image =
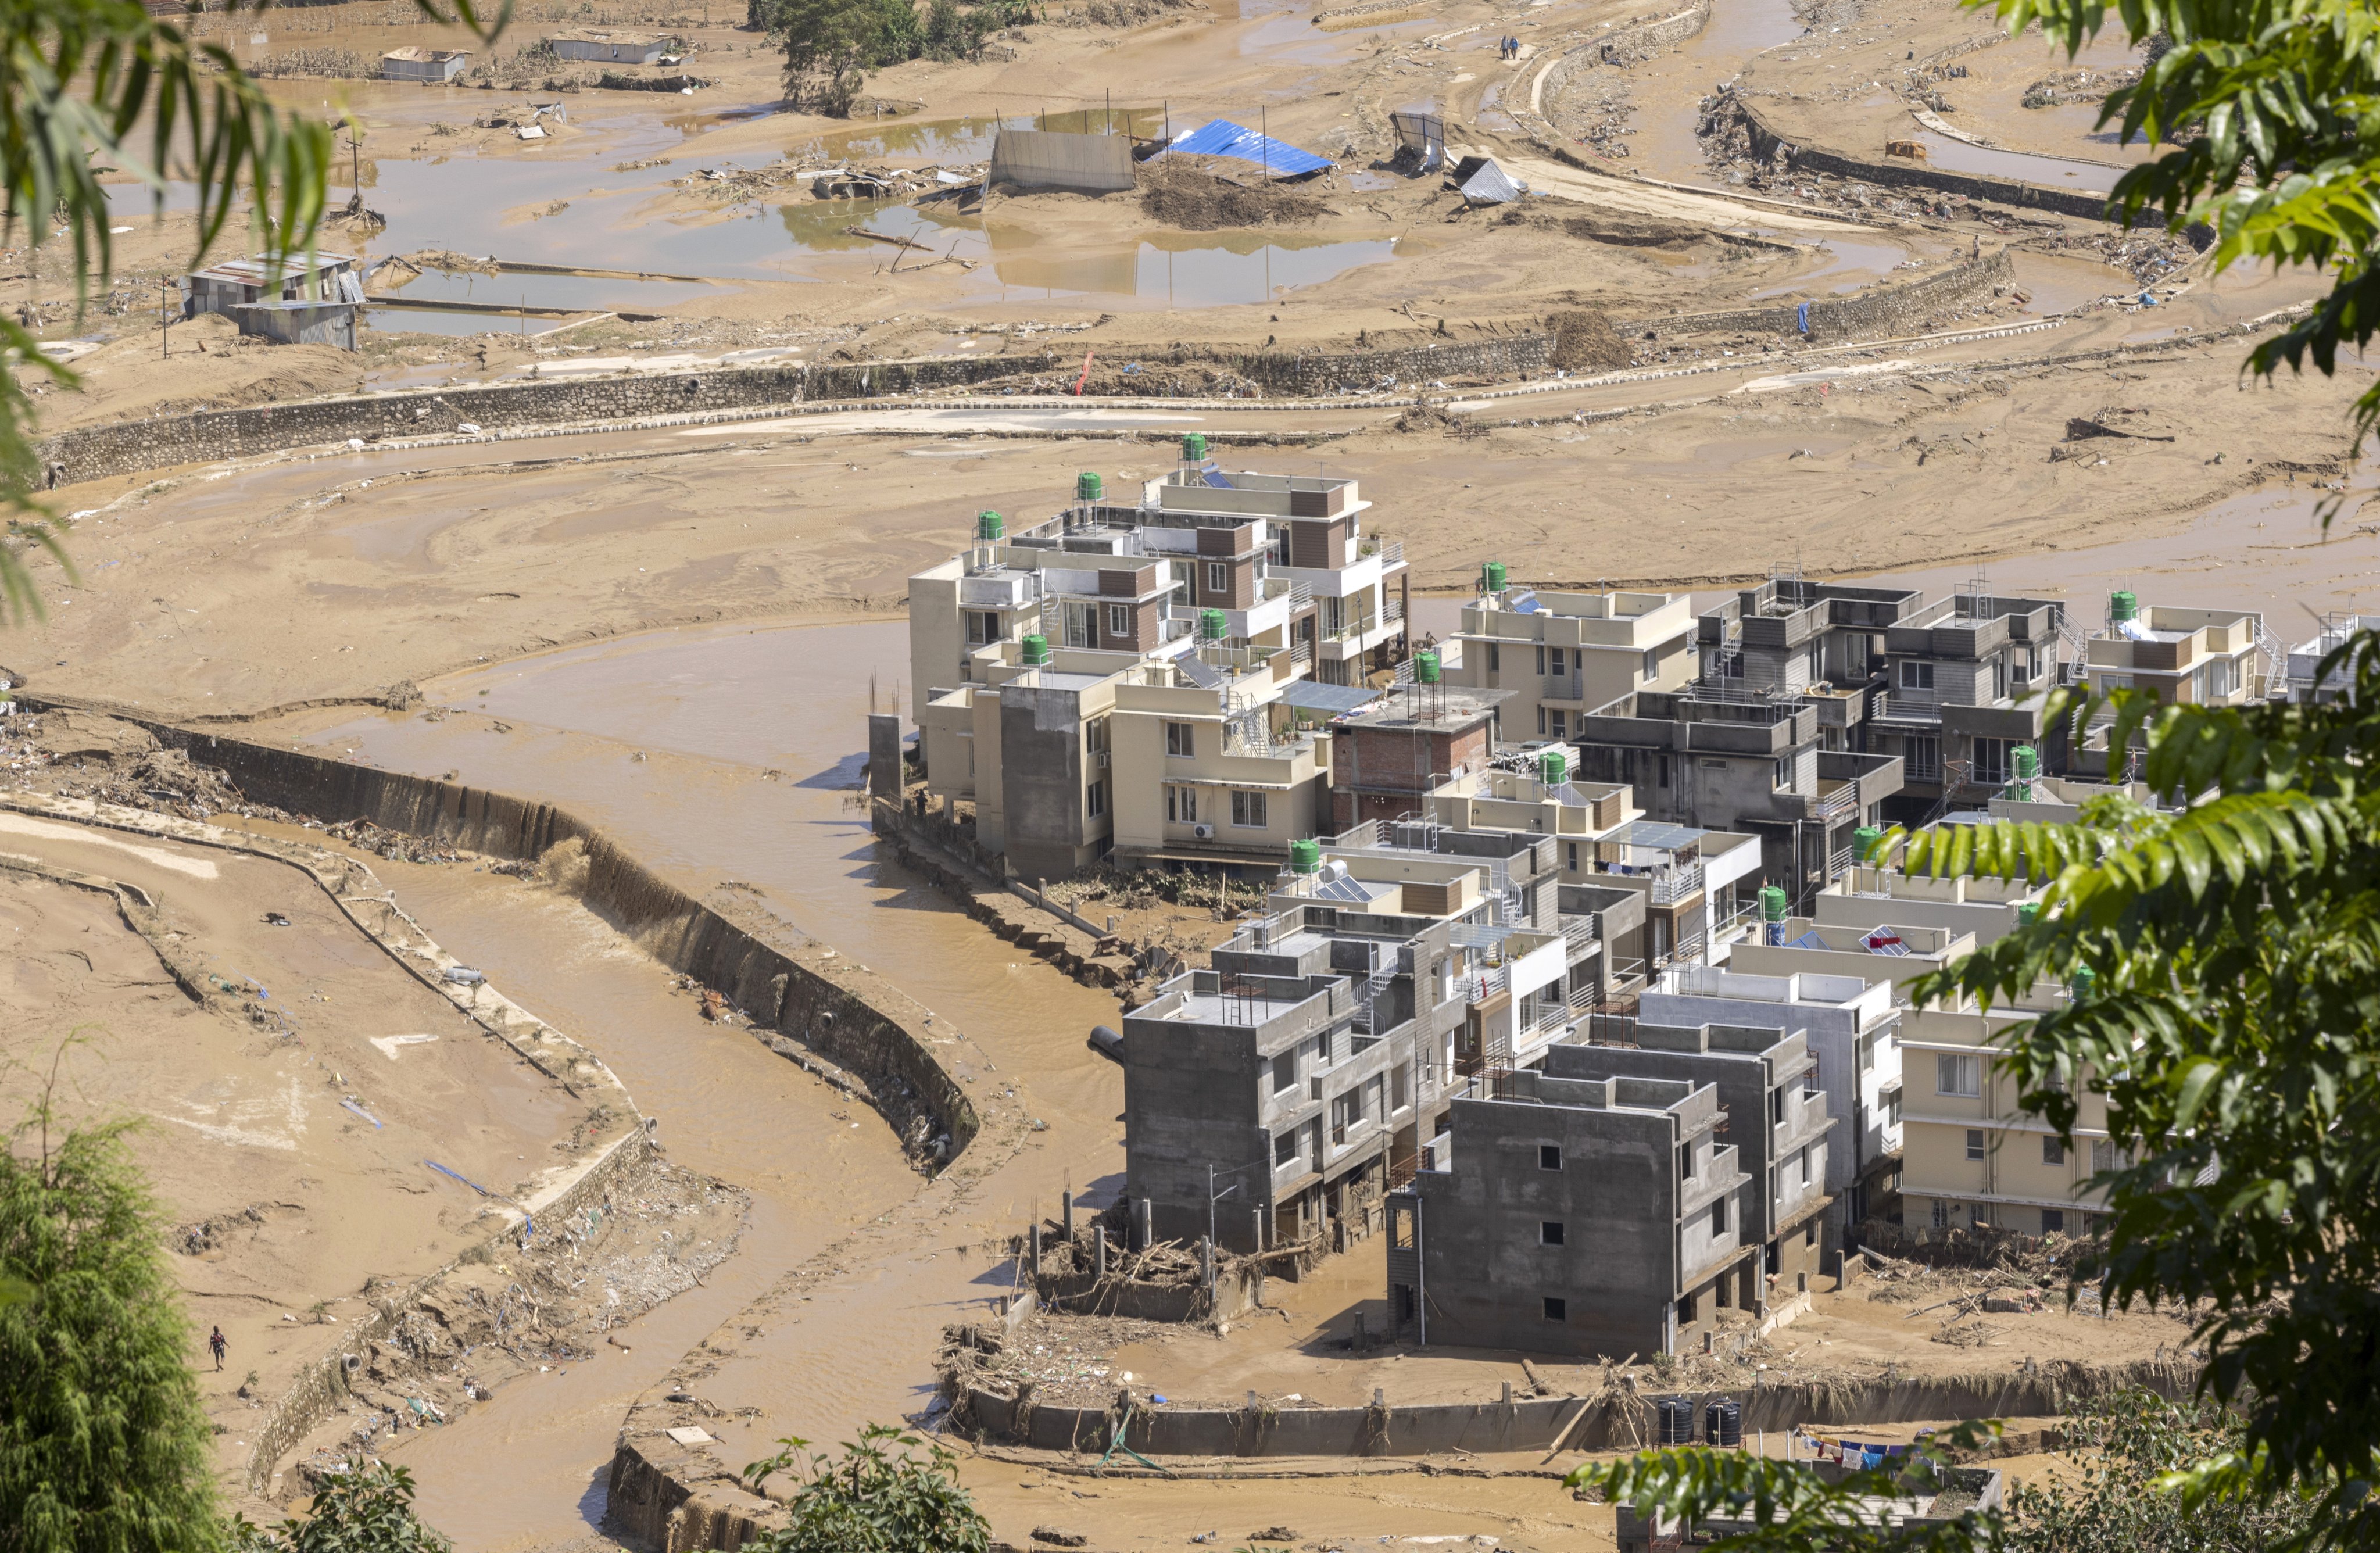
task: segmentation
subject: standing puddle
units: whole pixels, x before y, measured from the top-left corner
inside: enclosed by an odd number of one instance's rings
[[[2095,164],[1976,147],[1927,129],[1912,130],[1912,137],[1926,148],[1928,164],[1949,171],[2014,179],[2041,186],[2105,195],[2124,169]]]

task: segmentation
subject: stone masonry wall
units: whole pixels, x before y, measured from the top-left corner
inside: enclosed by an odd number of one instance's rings
[[[1555,342],[1551,334],[1533,334],[1467,344],[1414,347],[1326,356],[1269,352],[1222,356],[1219,361],[1273,393],[1306,396],[1463,378],[1510,381],[1546,375],[1550,371]]]
[[[2007,205],[2042,210],[2090,219],[2107,220],[2107,202],[2104,197],[1991,176],[1960,173],[1912,161],[1870,161],[1796,143],[1772,127],[1751,102],[1736,97],[1733,104],[1749,129],[1755,157],[1770,160],[1781,146],[1794,169],[1830,174],[1888,187],[1924,188]]]
[[[2003,249],[1976,260],[1967,261],[1906,286],[1881,288],[1852,297],[1815,299],[1809,305],[1809,338],[1815,341],[1876,338],[1912,331],[1931,316],[1998,285],[2013,283],[2013,264],[2009,250]],[[1620,323],[1622,334],[1689,334],[1731,333],[1799,334],[1798,303],[1776,307],[1681,315]]]
[[[766,367],[564,381],[504,382],[414,393],[350,396],[135,420],[74,429],[45,440],[42,459],[65,466],[65,479],[78,481],[145,469],[363,438],[453,433],[465,423],[493,430],[700,413],[962,386],[996,377],[1050,369],[1054,358],[1038,356],[872,362],[828,367]]]

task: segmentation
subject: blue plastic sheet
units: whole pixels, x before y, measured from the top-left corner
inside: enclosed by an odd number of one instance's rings
[[[1177,136],[1163,153],[1177,152],[1184,154],[1227,157],[1259,164],[1272,177],[1293,177],[1322,171],[1333,165],[1329,160],[1231,122],[1220,119]]]

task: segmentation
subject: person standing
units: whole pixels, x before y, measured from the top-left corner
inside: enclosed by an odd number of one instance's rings
[[[212,1329],[207,1343],[214,1360],[215,1368],[219,1373],[223,1368],[227,1348],[227,1341],[218,1325]]]

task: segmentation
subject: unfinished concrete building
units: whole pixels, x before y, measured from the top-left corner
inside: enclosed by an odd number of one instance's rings
[[[1445,673],[1450,683],[1507,695],[1502,715],[1508,736],[1561,741],[1587,712],[1632,691],[1673,689],[1696,677],[1695,623],[1687,595],[1609,590],[1588,593],[1504,586],[1504,565],[1491,562],[1482,580],[1493,585],[1464,608]]]
[[[1741,1306],[1752,1255],[1740,1204],[1751,1184],[1733,1142],[1718,1135],[1727,1119],[1714,1084],[1617,1076],[1579,1078],[1525,1070],[1473,1085],[1451,1102],[1451,1128],[1427,1167],[1388,1202],[1388,1291],[1395,1336],[1424,1344],[1512,1349],[1608,1359],[1697,1349],[1721,1328],[1721,1311]]]
[[[1456,775],[1488,770],[1499,742],[1498,713],[1506,693],[1462,688],[1439,683],[1402,684],[1367,707],[1341,716],[1333,724],[1330,808],[1335,829],[1343,831],[1366,821],[1395,821],[1427,814],[1431,794]]]
[[[1884,812],[1888,823],[1921,824],[1949,807],[1975,803],[2018,774],[2065,772],[2070,754],[2062,728],[2045,722],[2046,690],[2067,681],[2080,638],[2070,631],[2065,605],[2058,601],[1995,597],[1975,587],[1925,605],[1882,632],[1882,686],[1871,701],[1864,748],[1901,757],[1904,787]]]
[[[1746,691],[1706,679],[1676,692],[1633,692],[1587,714],[1573,736],[1583,779],[1630,785],[1649,819],[1704,830],[1755,835],[1761,840],[1763,877],[1798,900],[1814,893],[1852,860],[1855,831],[1878,822],[1883,804],[1900,787],[1900,762],[1893,757],[1821,748],[1819,708],[1812,701],[1778,693]]]
[[[1905,1013],[1893,1000],[1889,984],[1812,972],[1769,977],[1704,966],[1684,966],[1663,972],[1638,1000],[1637,1020],[1658,1026],[1775,1026],[1803,1037],[1812,1056],[1815,1078],[1837,1128],[1829,1134],[1824,1191],[1835,1198],[1826,1222],[1838,1250],[1861,1220],[1893,1205],[1903,1151],[1903,1063],[1898,1035]],[[1610,1033],[1629,1039],[1627,1026],[1612,1026]]]
[[[1736,1147],[1747,1180],[1740,1200],[1742,1243],[1761,1249],[1760,1262],[1746,1268],[1741,1307],[1761,1311],[1805,1291],[1821,1268],[1821,1219],[1829,1204],[1828,1159],[1834,1120],[1806,1035],[1763,1024],[1657,1025],[1641,1020],[1631,1033],[1635,1046],[1565,1044],[1548,1050],[1544,1070],[1556,1077],[1668,1079],[1713,1087],[1730,1120],[1726,1139]]]

